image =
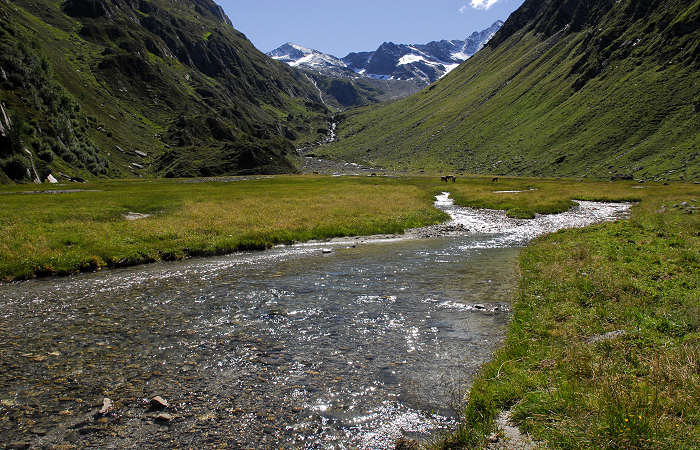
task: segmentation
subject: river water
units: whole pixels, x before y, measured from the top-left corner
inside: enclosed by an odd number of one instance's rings
[[[67,443],[79,446],[120,447],[262,446],[387,448],[399,437],[425,439],[455,425],[454,407],[460,402],[473,375],[502,340],[517,279],[517,248],[539,231],[551,231],[552,216],[539,226],[529,222],[509,224],[496,213],[476,220],[482,212],[453,207],[444,195],[437,203],[470,231],[436,238],[353,241],[279,248],[269,251],[151,265],[59,279],[37,280],[0,286],[0,442],[44,446]],[[613,205],[585,204],[557,226],[582,225],[621,216],[625,208]],[[157,394],[169,401],[168,417],[158,418],[147,402]],[[105,416],[95,415],[106,396],[114,402],[114,409]]]

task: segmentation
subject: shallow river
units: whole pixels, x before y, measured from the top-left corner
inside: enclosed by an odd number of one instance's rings
[[[473,375],[502,339],[516,282],[518,245],[533,236],[500,227],[507,219],[472,221],[480,212],[452,207],[444,197],[438,204],[473,230],[465,234],[429,239],[370,241],[353,247],[343,242],[280,248],[271,251],[151,265],[61,279],[39,280],[0,286],[0,442],[44,446],[63,443],[98,447],[177,446],[213,446],[390,447],[397,437],[426,438],[454,425],[453,406],[458,404]],[[622,215],[624,207],[590,205],[595,212],[585,211],[588,223]],[[149,409],[148,400],[157,394],[169,401],[168,420],[156,420],[157,411]],[[114,410],[103,417],[95,414],[106,396],[114,402]]]

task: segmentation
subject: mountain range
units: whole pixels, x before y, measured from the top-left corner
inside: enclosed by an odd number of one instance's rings
[[[464,40],[449,40],[433,41],[426,44],[397,44],[390,42],[383,43],[375,51],[351,53],[341,59],[337,57],[293,43],[287,43],[267,53],[272,58],[286,63],[293,67],[309,69],[328,76],[351,78],[367,78],[383,80],[417,80],[426,85],[441,78],[481,49],[503,25],[503,21],[497,21],[485,30],[473,33]]]
[[[642,180],[697,180],[700,175],[700,3],[695,0],[528,0],[505,21],[461,41],[438,41],[421,45],[383,44],[376,50],[337,58],[295,45],[282,46],[272,59],[256,49],[212,0],[0,0],[0,183],[53,179],[77,181],[95,177],[188,176],[296,172],[300,160],[295,149],[324,139],[333,115],[338,123],[337,141],[314,150],[315,154],[398,169],[547,176],[632,177]]]
[[[700,3],[696,0],[527,0],[509,18],[483,49],[437,82],[417,94],[395,102],[347,111],[339,116],[338,141],[314,153],[330,157],[400,169],[547,176],[633,177],[642,180],[697,180],[700,175],[700,47]]]

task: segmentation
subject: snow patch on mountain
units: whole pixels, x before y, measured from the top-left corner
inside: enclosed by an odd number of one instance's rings
[[[397,44],[386,42],[373,52],[350,53],[343,59],[292,43],[288,43],[268,53],[272,58],[286,63],[293,67],[300,67],[313,70],[326,75],[353,78],[363,77],[381,80],[418,80],[427,84],[438,80],[453,70],[482,48],[503,25],[503,21],[497,21],[490,27],[479,32],[474,32],[464,40],[451,40],[433,41],[426,44]]]
[[[329,69],[332,70],[347,70],[347,64],[340,59],[328,54],[290,42],[285,44],[267,54],[272,58],[288,64],[293,67],[304,67],[319,70]]]
[[[409,64],[419,61],[425,61],[423,57],[414,54],[411,54],[403,56],[399,59],[398,65],[402,65]]]

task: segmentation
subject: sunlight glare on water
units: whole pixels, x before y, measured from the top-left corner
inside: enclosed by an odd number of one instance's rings
[[[619,210],[580,202],[580,208],[557,220],[552,216],[525,223],[453,206],[445,195],[436,203],[460,223],[483,228],[464,235],[429,239],[379,241],[352,248],[343,243],[323,244],[334,251],[326,254],[314,245],[278,248],[270,251],[152,265],[59,279],[38,280],[1,286],[0,349],[0,441],[26,440],[37,446],[70,443],[80,446],[117,447],[164,446],[172,440],[181,446],[262,446],[390,448],[397,437],[424,438],[454,426],[455,412],[474,373],[501,341],[516,283],[517,244],[562,225],[576,226],[613,217]],[[170,401],[173,419],[165,425],[157,421],[144,400],[158,394]],[[105,395],[115,402],[116,412],[99,423],[92,414]]]

